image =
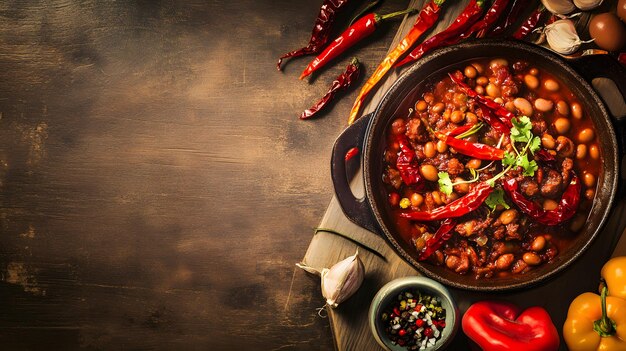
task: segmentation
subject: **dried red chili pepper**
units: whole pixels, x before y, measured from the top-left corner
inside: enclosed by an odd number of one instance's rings
[[[477,109],[481,111],[483,120],[492,127],[492,128],[501,133],[507,135],[510,133],[510,128],[505,125],[498,117],[494,116],[493,112],[491,109],[484,107],[480,107]]]
[[[456,221],[452,218],[445,218],[442,222],[439,228],[433,236],[433,237],[426,241],[426,245],[419,255],[418,260],[423,261],[427,259],[436,251],[446,242],[452,237],[452,230],[456,225]]]
[[[439,17],[440,7],[446,0],[432,0],[421,10],[417,17],[416,21],[411,29],[407,34],[387,56],[386,56],[363,86],[351,110],[348,122],[350,126],[357,118],[361,105],[369,93],[387,73],[401,56],[414,45],[423,34],[432,27]]]
[[[450,77],[455,84],[467,95],[471,98],[474,98],[480,104],[492,110],[500,119],[507,127],[512,127],[512,123],[511,120],[516,117],[513,113],[507,110],[501,105],[492,100],[486,98],[486,97],[479,94],[471,88],[460,79],[453,74],[449,74]]]
[[[359,154],[360,151],[358,147],[353,147],[346,152],[345,157],[345,161],[348,161]]]
[[[300,119],[306,119],[311,117],[327,105],[334,97],[338,91],[348,88],[358,77],[360,69],[360,65],[357,58],[353,58],[350,63],[346,68],[345,72],[341,74],[333,81],[329,90],[317,103],[310,108],[302,112]]]
[[[449,146],[454,148],[458,153],[483,160],[502,160],[504,157],[504,150],[500,149],[484,144],[470,142],[466,140],[456,138],[451,135],[447,135],[440,132],[435,132],[435,136],[439,139],[444,141]]]
[[[460,40],[460,36],[464,31],[472,26],[480,17],[482,13],[484,2],[484,0],[471,0],[464,10],[447,29],[439,33],[428,39],[419,45],[402,60],[395,65],[395,67],[399,67],[417,60],[430,50],[438,47],[444,44],[448,44],[452,41],[456,41]]]
[[[547,151],[544,149],[540,149],[534,154],[539,161],[542,161],[548,163],[552,163],[556,161],[555,157]]]
[[[527,19],[517,31],[513,34],[513,38],[520,40],[524,39],[525,37],[535,29],[543,16],[546,13],[544,5],[540,5]]]
[[[384,15],[380,15],[371,13],[361,18],[340,35],[330,44],[315,59],[311,61],[298,79],[302,79],[318,69],[324,66],[330,61],[364,38],[372,34],[381,22],[387,19],[406,14],[413,11],[411,8],[407,10],[400,11]]]
[[[571,218],[576,212],[580,200],[581,184],[575,172],[571,172],[572,174],[570,182],[568,186],[564,192],[557,208],[553,210],[545,210],[540,206],[534,202],[526,199],[522,193],[518,191],[518,185],[516,178],[511,178],[503,183],[503,187],[511,199],[520,210],[540,223],[551,226],[559,224]]]
[[[416,155],[405,135],[399,134],[396,139],[400,147],[400,151],[397,158],[396,166],[404,183],[407,185],[412,185],[421,183],[422,178],[417,165],[414,161],[416,159]]]
[[[489,37],[499,35],[511,26],[514,22],[518,20],[521,13],[524,9],[528,8],[530,1],[528,0],[514,0],[510,10],[509,11],[507,16],[502,23],[500,23],[488,33],[487,33]]]
[[[348,0],[325,0],[321,6],[312,31],[311,37],[307,46],[284,54],[278,60],[276,69],[281,70],[281,64],[284,58],[296,57],[306,55],[318,53],[327,42],[329,37],[331,28],[335,20],[336,14],[340,10],[350,1]]]
[[[413,211],[400,213],[400,216],[411,220],[424,221],[429,221],[440,220],[448,218],[460,217],[475,210],[481,206],[493,190],[488,184],[484,182],[477,185],[468,193],[464,196],[442,207],[438,207],[431,211]]]
[[[485,36],[486,32],[490,30],[493,25],[500,17],[502,13],[507,6],[510,0],[495,0],[492,5],[480,21],[478,21],[467,30],[460,36],[462,40],[469,37],[476,32],[476,38],[481,38]]]

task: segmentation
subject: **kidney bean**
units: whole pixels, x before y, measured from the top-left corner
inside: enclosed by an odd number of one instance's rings
[[[555,201],[551,199],[545,199],[543,203],[543,209],[548,211],[550,210],[554,210],[558,207],[558,203]]]
[[[507,101],[504,106],[509,112],[516,112],[516,109],[514,104],[513,101]]]
[[[547,112],[551,110],[552,110],[553,106],[554,105],[552,101],[546,99],[540,98],[539,98],[535,100],[534,105],[537,110],[541,112]]]
[[[593,200],[595,194],[595,190],[593,189],[587,189],[585,192],[585,198],[587,198],[589,200]]]
[[[573,102],[571,105],[571,112],[573,117],[577,119],[582,119],[583,117],[583,110],[581,105],[577,102]]]
[[[501,92],[499,87],[496,85],[492,83],[489,83],[486,87],[486,91],[488,96],[495,98],[500,96]]]
[[[499,104],[500,104],[504,103],[504,101],[501,97],[497,97],[493,99],[493,101]]]
[[[587,154],[587,146],[584,144],[579,144],[577,147],[576,154],[576,158],[580,160],[585,158]]]
[[[439,113],[443,112],[445,108],[445,104],[441,102],[437,102],[431,109],[431,112],[435,113]]]
[[[444,141],[440,140],[436,142],[436,148],[439,153],[444,153],[448,150],[448,146]]]
[[[523,260],[526,264],[534,266],[540,264],[542,260],[541,259],[538,255],[532,252],[525,252],[522,258]]]
[[[586,218],[582,215],[578,214],[580,215],[576,215],[570,224],[570,230],[573,232],[577,232],[582,229],[586,221]]]
[[[596,183],[596,178],[593,174],[586,172],[583,175],[583,181],[586,187],[587,186],[589,188],[593,187]]]
[[[509,209],[502,212],[499,217],[500,222],[505,225],[512,223],[517,217],[517,210],[513,209]]]
[[[426,164],[427,165],[422,165],[420,168],[420,172],[423,177],[428,180],[434,182],[438,180],[438,171],[436,167],[432,165]]]
[[[469,185],[468,183],[464,183],[462,184],[458,184],[454,186],[454,191],[461,194],[464,194],[469,192]],[[453,182],[460,182],[464,181],[464,179],[460,177],[456,177]]]
[[[538,69],[533,67],[529,69],[529,74],[534,75],[532,76],[537,76],[539,74],[539,70]]]
[[[477,169],[481,167],[482,161],[479,159],[471,159],[467,164],[466,166],[469,168]]]
[[[508,61],[505,59],[501,58],[497,58],[490,61],[489,66],[492,70],[492,71],[496,69],[499,66],[508,66]]]
[[[487,77],[481,76],[476,79],[476,84],[482,86],[484,86],[488,84],[489,80],[488,81]]]
[[[424,147],[423,151],[425,156],[428,158],[432,158],[436,156],[437,151],[433,142],[427,142],[424,146]]]
[[[569,106],[566,101],[562,100],[559,100],[556,105],[557,110],[560,114],[564,116],[568,116],[570,112]]]
[[[596,144],[592,144],[588,149],[590,155],[592,159],[599,159],[600,155],[599,149],[597,145]]]
[[[423,112],[427,110],[428,106],[428,105],[425,100],[420,100],[416,103],[415,108],[416,110],[420,112]]]
[[[528,116],[532,116],[533,112],[533,109],[531,104],[527,99],[518,97],[513,100],[514,105],[523,115]]]
[[[477,70],[478,74],[483,74],[484,72],[484,67],[481,63],[477,63],[478,62],[470,64]]]
[[[478,118],[476,114],[472,112],[466,112],[465,114],[465,118],[467,122],[467,123],[474,124],[478,122]]]
[[[439,206],[443,205],[444,204],[444,200],[442,197],[442,193],[441,193],[438,191],[433,191],[432,190],[431,195],[435,203]]]
[[[528,267],[528,266],[521,258],[520,260],[516,261],[511,271],[516,274],[520,273],[527,269]]]
[[[478,85],[473,89],[475,90],[477,94],[482,95],[486,94],[485,93],[485,90],[483,86],[479,85]]]
[[[495,262],[495,265],[498,270],[507,270],[512,264],[514,260],[515,259],[513,254],[504,254],[499,256]]]
[[[536,252],[542,251],[545,247],[546,243],[546,240],[544,236],[540,235],[536,236],[538,237],[535,237],[531,244],[531,249]]]
[[[528,88],[532,90],[536,89],[539,85],[539,81],[535,75],[532,75],[528,74],[524,76],[524,82]]]
[[[412,208],[413,207],[418,207],[422,204],[424,199],[422,195],[418,193],[413,193],[410,199]]]
[[[554,80],[552,79],[546,79],[543,83],[544,88],[549,91],[554,92],[558,91],[560,88],[559,84]]]
[[[594,130],[590,128],[586,128],[582,130],[581,130],[578,135],[578,140],[583,143],[587,143],[591,142],[594,138],[595,136]]]
[[[465,67],[464,72],[465,76],[472,79],[476,77],[478,73],[475,67],[471,65],[467,65],[469,66]]]
[[[556,119],[553,123],[554,127],[557,132],[558,133],[562,135],[566,134],[570,129],[571,125],[570,121],[566,118],[562,117]]]
[[[543,147],[544,147],[547,149],[552,150],[555,148],[556,144],[555,139],[550,134],[544,133],[541,139]]]
[[[451,114],[450,118],[451,122],[458,124],[459,124],[464,121],[465,117],[465,115],[462,111],[458,110],[454,110]]]

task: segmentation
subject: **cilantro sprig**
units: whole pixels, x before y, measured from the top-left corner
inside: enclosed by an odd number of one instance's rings
[[[498,187],[491,192],[485,201],[485,204],[489,207],[490,207],[492,211],[495,210],[498,205],[502,205],[505,209],[509,209],[510,207],[506,202],[504,199],[504,191],[500,188]]]
[[[472,179],[468,180],[453,182],[450,178],[449,174],[446,172],[439,172],[438,175],[439,178],[438,183],[440,189],[444,194],[449,195],[451,194],[455,185],[466,184],[472,183],[477,181],[479,177],[478,173],[473,169],[470,168],[470,172],[472,175]]]

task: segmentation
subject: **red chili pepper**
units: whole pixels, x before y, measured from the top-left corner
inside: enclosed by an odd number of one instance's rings
[[[576,212],[580,199],[581,185],[577,176],[573,171],[572,173],[571,180],[568,186],[564,192],[557,208],[553,210],[545,210],[540,206],[534,202],[526,199],[522,193],[518,191],[518,186],[516,178],[511,178],[503,183],[503,187],[511,199],[520,210],[540,223],[551,226],[559,224],[571,218]]]
[[[430,29],[439,18],[440,7],[446,0],[432,0],[422,9],[418,15],[415,23],[409,32],[383,60],[376,69],[372,75],[363,86],[351,110],[348,122],[349,126],[357,119],[360,108],[363,102],[369,93],[393,66],[398,59],[417,42],[424,32]]]
[[[420,254],[418,258],[419,261],[423,261],[427,259],[436,251],[446,242],[452,237],[452,230],[456,225],[456,221],[452,218],[447,218],[442,221],[441,225],[434,235],[426,243],[426,245]]]
[[[440,132],[435,132],[435,134],[439,139],[444,141],[458,152],[462,154],[483,160],[500,160],[504,158],[504,150],[500,149],[484,144],[470,142],[466,140],[456,138],[451,135],[446,135]]]
[[[536,158],[540,161],[551,163],[556,161],[555,157],[546,150],[545,149],[541,149],[536,152],[535,153]]]
[[[278,59],[277,68],[280,72],[283,58],[295,57],[318,53],[327,42],[329,37],[331,28],[334,22],[336,15],[350,0],[324,0],[323,4],[321,5],[320,10],[315,22],[310,40],[307,46],[287,53],[282,56]]]
[[[439,33],[428,39],[415,48],[409,55],[395,65],[396,68],[415,61],[432,49],[440,46],[444,44],[449,44],[452,39],[456,38],[460,41],[460,35],[477,21],[480,17],[483,8],[484,0],[471,0],[464,10],[447,29]]]
[[[482,117],[485,121],[488,124],[494,129],[499,132],[506,135],[510,134],[510,128],[505,125],[498,117],[494,116],[493,111],[488,108],[478,107],[482,114]]]
[[[516,117],[513,113],[507,110],[501,105],[479,94],[467,85],[460,79],[456,77],[452,74],[449,74],[450,77],[455,84],[467,95],[471,98],[474,98],[480,104],[490,109],[500,118],[503,123],[509,127],[509,128],[513,126],[511,120]]]
[[[359,59],[353,58],[350,63],[346,68],[345,72],[341,74],[333,81],[329,90],[314,106],[302,112],[300,119],[306,119],[311,117],[327,105],[334,97],[338,91],[348,88],[358,77],[360,69]]]
[[[440,220],[448,218],[459,217],[475,210],[482,205],[482,204],[493,190],[487,183],[480,183],[464,196],[444,206],[436,208],[431,211],[412,211],[399,213],[401,217],[413,220],[422,221],[429,221]]]
[[[620,53],[618,56],[618,60],[621,64],[626,66],[626,53]]]
[[[500,17],[502,13],[507,6],[510,0],[495,0],[492,5],[481,20],[472,25],[466,32],[461,35],[461,39],[469,38],[472,34],[476,33],[476,37],[480,38],[484,37],[486,33]]]
[[[353,147],[347,151],[345,157],[345,161],[348,161],[359,154],[359,148],[357,147]]]
[[[324,66],[330,61],[364,38],[374,33],[380,22],[390,18],[409,13],[414,10],[411,9],[382,15],[371,13],[361,18],[335,39],[332,43],[327,46],[325,50],[309,63],[298,79],[302,79],[318,69]]]
[[[524,39],[525,37],[535,29],[546,11],[545,7],[541,4],[528,18],[517,31],[513,34],[513,38],[520,40]]]
[[[502,301],[481,301],[469,306],[462,319],[462,328],[465,334],[484,351],[554,351],[558,350],[560,341],[558,332],[546,310],[537,306],[529,308],[523,311],[514,304]]]
[[[498,24],[487,36],[496,36],[502,33],[518,20],[520,15],[524,9],[528,8],[530,1],[528,0],[514,0],[510,10],[509,11],[507,16],[502,23]]]
[[[397,135],[397,141],[400,147],[400,151],[397,159],[396,166],[404,183],[407,185],[412,185],[420,183],[423,180],[416,163],[414,161],[416,157],[415,151],[411,147],[409,142],[405,135]]]

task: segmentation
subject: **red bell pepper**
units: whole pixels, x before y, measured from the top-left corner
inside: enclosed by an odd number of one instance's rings
[[[529,308],[523,311],[517,306],[511,303],[499,301],[482,301],[471,305],[462,318],[462,329],[467,336],[485,351],[558,351],[560,341],[558,332],[546,310],[538,306]]]

